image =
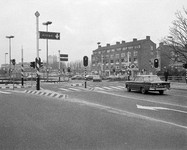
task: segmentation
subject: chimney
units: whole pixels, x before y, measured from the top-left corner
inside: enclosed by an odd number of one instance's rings
[[[137,38],[133,38],[133,42],[137,41]]]
[[[116,46],[118,44],[120,44],[120,42],[116,42]]]
[[[146,39],[149,40],[150,40],[150,36],[146,36]]]
[[[111,45],[109,44],[108,42],[106,45],[107,47]]]
[[[122,44],[127,43],[124,41],[122,41]]]

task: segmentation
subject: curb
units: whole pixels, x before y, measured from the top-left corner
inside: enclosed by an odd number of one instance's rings
[[[48,96],[54,98],[58,98],[67,99],[68,97],[68,95],[64,94],[51,93],[47,92],[36,91],[34,90],[35,91],[29,90],[25,90],[24,92],[26,93],[38,95],[44,96]]]

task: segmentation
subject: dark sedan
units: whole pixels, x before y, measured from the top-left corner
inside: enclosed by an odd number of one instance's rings
[[[140,75],[136,76],[132,81],[126,81],[125,86],[126,87],[128,92],[130,92],[132,90],[137,90],[142,91],[140,92],[144,94],[147,93],[149,91],[157,91],[161,94],[165,94],[164,93],[165,90],[169,90],[170,88],[170,83],[168,82],[163,81],[156,75]]]

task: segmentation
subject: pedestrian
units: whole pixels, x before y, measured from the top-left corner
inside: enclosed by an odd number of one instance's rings
[[[164,72],[165,81],[169,80],[168,79],[169,74],[167,70]]]

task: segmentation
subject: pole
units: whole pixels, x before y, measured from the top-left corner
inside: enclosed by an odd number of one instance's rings
[[[40,15],[38,11],[35,13],[36,19],[36,49],[37,57],[35,62],[37,71],[37,77],[36,90],[40,90],[40,82],[39,67],[39,17]]]
[[[58,51],[59,53],[59,83],[60,81],[60,71],[61,73],[60,68],[60,50]]]
[[[86,66],[85,68],[85,88],[87,88],[86,82],[87,84],[86,79]]]
[[[47,83],[48,81],[48,39],[46,39],[46,59],[47,63],[46,61],[47,65],[46,63],[47,67],[46,65],[47,69]],[[46,26],[46,30],[48,33],[48,23]]]
[[[11,38],[9,38],[9,69],[10,81],[11,83]]]
[[[24,85],[24,73],[23,60],[23,48],[22,46],[21,53],[21,63],[22,61],[21,70],[21,83],[23,87]]]

